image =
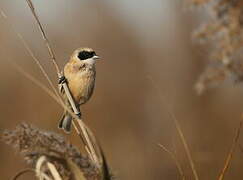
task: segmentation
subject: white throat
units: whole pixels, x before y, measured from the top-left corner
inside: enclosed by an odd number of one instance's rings
[[[90,59],[84,60],[83,61],[84,63],[92,66],[95,65],[96,61],[95,59],[91,58]]]

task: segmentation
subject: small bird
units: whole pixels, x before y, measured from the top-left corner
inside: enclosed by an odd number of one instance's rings
[[[99,60],[99,56],[96,55],[95,51],[90,48],[78,48],[78,49],[74,51],[67,64],[65,65],[64,70],[64,75],[66,79],[69,89],[77,107],[79,107],[87,102],[91,97],[92,96],[95,84],[96,72],[95,65],[98,58]],[[65,132],[70,133],[71,129],[72,119],[73,119],[71,115],[66,111],[64,111],[64,113],[59,123],[59,128],[62,128]],[[70,108],[71,108],[71,106],[64,92],[62,85],[60,90],[63,95],[64,100],[66,105]]]

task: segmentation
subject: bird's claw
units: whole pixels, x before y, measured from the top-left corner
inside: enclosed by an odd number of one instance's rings
[[[63,84],[67,82],[67,78],[66,80],[65,76],[61,76],[59,79],[58,84]]]

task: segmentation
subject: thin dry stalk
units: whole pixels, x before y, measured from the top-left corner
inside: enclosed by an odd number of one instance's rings
[[[22,170],[17,173],[12,179],[12,180],[16,180],[23,175],[30,172],[34,173],[35,171],[32,169],[28,168],[23,170]]]
[[[12,66],[12,67],[16,69],[17,73],[18,72],[31,81],[39,87],[45,92],[52,98],[67,111],[68,111],[73,118],[76,118],[76,116],[64,103],[59,101],[58,97],[56,97],[54,93],[47,87],[37,79],[27,72],[17,64],[15,62],[9,61],[9,62]],[[93,138],[95,137],[93,136],[92,135],[91,129],[90,131],[89,129],[81,120],[82,126],[83,126],[87,129],[92,139]],[[74,124],[75,130],[77,127],[75,123],[74,122],[73,126]],[[77,133],[80,133],[78,129],[77,128]],[[92,141],[94,141],[93,139]]]
[[[218,180],[223,180],[225,176],[226,171],[229,169],[230,163],[232,159],[233,155],[234,152],[238,142],[241,130],[242,124],[242,120],[241,120],[239,125],[235,133],[231,147],[226,159],[223,169],[222,169],[220,174]]]
[[[22,68],[14,62],[10,61],[8,61],[16,70],[18,72],[31,81],[39,87],[45,92],[52,98],[67,111],[68,111],[73,118],[76,118],[76,116],[62,101],[60,102],[58,98],[59,97],[56,97],[54,93],[37,79],[27,72]],[[96,143],[95,138],[93,135],[90,129],[81,121],[79,122],[84,124],[81,125],[84,126],[86,129],[92,141],[96,146],[97,148],[99,147],[97,141]],[[104,164],[104,166],[106,166],[105,158],[103,156],[100,152],[101,152],[101,148],[98,149],[96,149],[99,153],[100,160],[99,162]],[[110,174],[107,175],[108,171],[109,171],[107,168],[107,172],[102,172],[105,173],[106,173],[107,176],[104,177],[111,177],[110,176]],[[77,128],[75,122],[74,124],[73,122],[74,127]],[[77,133],[79,133],[81,132],[77,129]],[[89,153],[88,149],[86,149],[88,153]],[[80,134],[77,135],[81,136]],[[85,148],[87,148],[86,145]],[[108,179],[110,178],[106,178]]]
[[[49,162],[47,162],[47,166],[49,169],[51,173],[55,180],[62,180],[62,179],[55,166],[55,165]]]
[[[160,144],[158,144],[159,147],[163,149],[166,153],[168,153],[175,163],[182,179],[183,180],[185,180],[185,176],[181,165],[177,158],[176,157],[175,153],[174,153],[167,149],[164,145]]]
[[[171,116],[173,120],[178,133],[183,145],[187,155],[190,165],[194,175],[194,178],[197,180],[199,180],[199,177],[195,167],[195,164],[192,158],[192,156],[188,145],[184,135],[181,128],[179,123],[177,119],[174,114],[170,111],[169,110],[170,116]]]
[[[22,68],[14,62],[10,61],[8,61],[12,66],[12,67],[16,69],[17,73],[18,72],[31,81],[39,87],[51,97],[59,104],[68,111],[69,111],[71,115],[75,116],[71,110],[64,105],[65,104],[60,102],[60,101],[52,91],[42,83],[30,74],[28,73]]]
[[[38,27],[40,31],[44,41],[47,48],[53,64],[55,67],[59,77],[63,76],[62,75],[59,67],[56,61],[56,59],[53,51],[51,47],[48,39],[42,25],[41,24],[39,19],[35,11],[35,9],[31,0],[26,0],[26,1],[28,4],[29,8],[30,8],[33,15],[38,25]]]
[[[62,101],[62,100],[59,95],[59,94],[56,89],[54,85],[48,75],[44,68],[41,64],[40,62],[34,54],[21,34],[17,32],[15,27],[14,27],[12,23],[11,25],[9,22],[9,24],[12,28],[13,30],[17,35],[20,40],[23,44],[25,48],[30,55],[33,59],[37,65],[40,69],[42,73],[47,80],[49,84],[55,93],[58,98],[59,96],[60,101]],[[2,10],[0,9],[1,16],[7,21],[7,17],[6,13]]]
[[[42,167],[45,161],[46,161],[46,157],[45,156],[41,156],[37,161],[35,168],[36,176],[40,178],[40,180],[41,180],[45,177],[42,176],[46,176],[44,174],[46,173],[42,173]]]
[[[195,164],[192,158],[191,152],[190,152],[188,144],[184,135],[181,127],[177,119],[169,106],[167,106],[167,108],[168,112],[173,120],[174,123],[177,131],[179,135],[181,141],[185,150],[191,167],[195,180],[199,180],[199,177],[197,171],[195,167]],[[158,87],[152,77],[150,75],[146,77],[151,81],[151,82],[153,86],[158,93],[159,97],[163,103],[164,101],[165,103],[164,98],[161,94]]]
[[[71,110],[66,107],[55,88],[49,77],[45,71],[39,60],[36,58],[28,45],[22,36],[17,32],[16,33],[21,41],[24,45],[28,52],[34,60],[49,83],[56,95],[51,92],[51,90],[44,85],[31,75],[26,72],[15,63],[14,62],[10,62],[17,70],[19,72],[25,76],[27,78],[33,82],[43,90],[55,100],[59,104],[72,115],[75,120],[77,117]],[[78,125],[81,129],[81,133],[74,121],[73,124],[74,126],[76,131],[80,138],[85,140],[84,143],[85,148],[89,156],[94,162],[96,164],[98,168],[102,168],[99,166],[105,162],[104,158],[101,154],[101,150],[99,146],[96,142],[95,138],[93,134],[83,122],[78,120]],[[58,77],[60,77],[61,73],[56,62],[56,60],[53,52],[50,46],[47,38],[40,22],[34,10],[34,8],[32,2],[28,0],[26,0],[32,12],[37,21],[39,28],[47,46],[49,54],[50,54],[52,61],[57,71]],[[72,97],[69,90],[66,84],[65,83],[66,87],[64,85],[64,89],[66,89],[68,96],[71,97],[71,104],[74,104]],[[2,11],[1,10],[1,14],[3,18],[7,19],[7,18],[6,14]],[[74,112],[78,112],[75,109],[78,109],[74,106]],[[13,28],[14,26],[10,24]],[[96,155],[97,152],[99,156]],[[95,148],[96,152],[94,150]]]
[[[48,163],[47,158],[45,156],[41,156],[37,161],[36,166],[36,174],[40,179],[41,180],[52,180],[52,178],[50,178],[45,172],[44,173],[42,169],[45,164]],[[58,173],[59,176],[55,177],[57,176],[53,176],[54,178],[54,180],[62,180],[60,176]],[[56,170],[53,170],[53,167],[50,168],[48,167],[52,175],[53,175],[54,172],[51,172]]]
[[[26,0],[31,11],[37,23],[41,34],[49,53],[51,59],[56,69],[57,74],[60,79],[63,76],[57,63],[56,64],[56,59],[54,53],[54,52],[51,47],[48,39],[45,32],[43,27],[35,11],[35,9],[31,0]],[[95,149],[93,145],[87,132],[83,122],[79,122],[79,121],[83,121],[79,118],[77,117],[75,118],[79,123],[78,124],[80,128],[82,133],[78,132],[76,133],[83,135],[79,137],[81,137],[83,142],[86,144],[83,144],[89,148],[85,148],[87,151],[88,149],[88,155],[92,155],[89,157],[92,159],[99,169],[100,169],[100,164],[99,159],[97,155],[97,152],[95,152]],[[62,85],[64,89],[66,96],[67,96],[70,103],[74,112],[79,115],[79,111],[75,104],[69,89],[67,85],[67,83],[63,83]],[[76,130],[79,128],[75,128]]]
[[[9,61],[9,62],[15,70],[31,81],[39,87],[45,92],[52,98],[67,111],[68,111],[73,118],[76,118],[76,115],[61,101],[59,101],[59,98],[55,96],[55,94],[47,87],[37,79],[27,72],[17,64],[15,62]],[[92,140],[93,143],[94,141],[94,144],[97,144],[93,135],[91,131],[82,121],[78,121],[79,123],[83,123],[79,125],[82,126],[84,126],[88,132],[89,135]],[[74,122],[73,123],[74,127],[76,130],[79,136],[81,137],[80,130],[79,132],[78,128]],[[85,147],[89,154],[89,152],[86,146]],[[99,157],[101,157],[100,155]]]

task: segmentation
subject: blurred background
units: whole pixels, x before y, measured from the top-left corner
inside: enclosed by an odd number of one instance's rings
[[[82,107],[85,121],[91,128],[100,142],[103,148],[113,172],[118,178],[127,180],[138,179],[142,180],[159,179],[180,179],[176,166],[170,156],[156,145],[160,143],[176,153],[185,173],[187,179],[194,179],[184,150],[169,114],[171,108],[180,123],[188,143],[200,177],[204,179],[215,179],[222,168],[227,154],[231,145],[235,130],[239,123],[243,107],[242,94],[242,84],[235,86],[227,82],[219,87],[210,90],[198,97],[193,86],[206,65],[209,53],[209,47],[204,47],[192,40],[192,33],[198,26],[204,15],[201,11],[191,11],[183,1],[177,0],[132,0],[115,1],[109,0],[76,0],[68,1],[64,0],[40,1],[33,0],[35,7],[57,57],[59,64],[62,68],[74,49],[85,46],[93,48],[102,59],[97,65],[97,82],[95,92],[89,103]],[[15,61],[28,72],[48,86],[40,71],[16,35],[16,31],[22,35],[45,68],[54,82],[57,82],[56,73],[49,59],[48,54],[35,22],[25,1],[21,0],[16,1],[0,0],[0,7],[8,17],[8,21],[0,18],[0,109],[0,132],[6,129],[12,129],[22,122],[30,123],[42,129],[48,130],[62,134],[74,144],[81,143],[74,133],[69,137],[56,128],[63,109],[43,91],[12,68],[8,62]],[[28,167],[21,157],[10,147],[0,141],[0,165],[1,179],[10,179],[15,173],[24,168]],[[227,179],[243,179],[243,155],[238,147],[227,175]],[[9,23],[14,25],[14,30]],[[33,175],[28,177],[33,180]]]

